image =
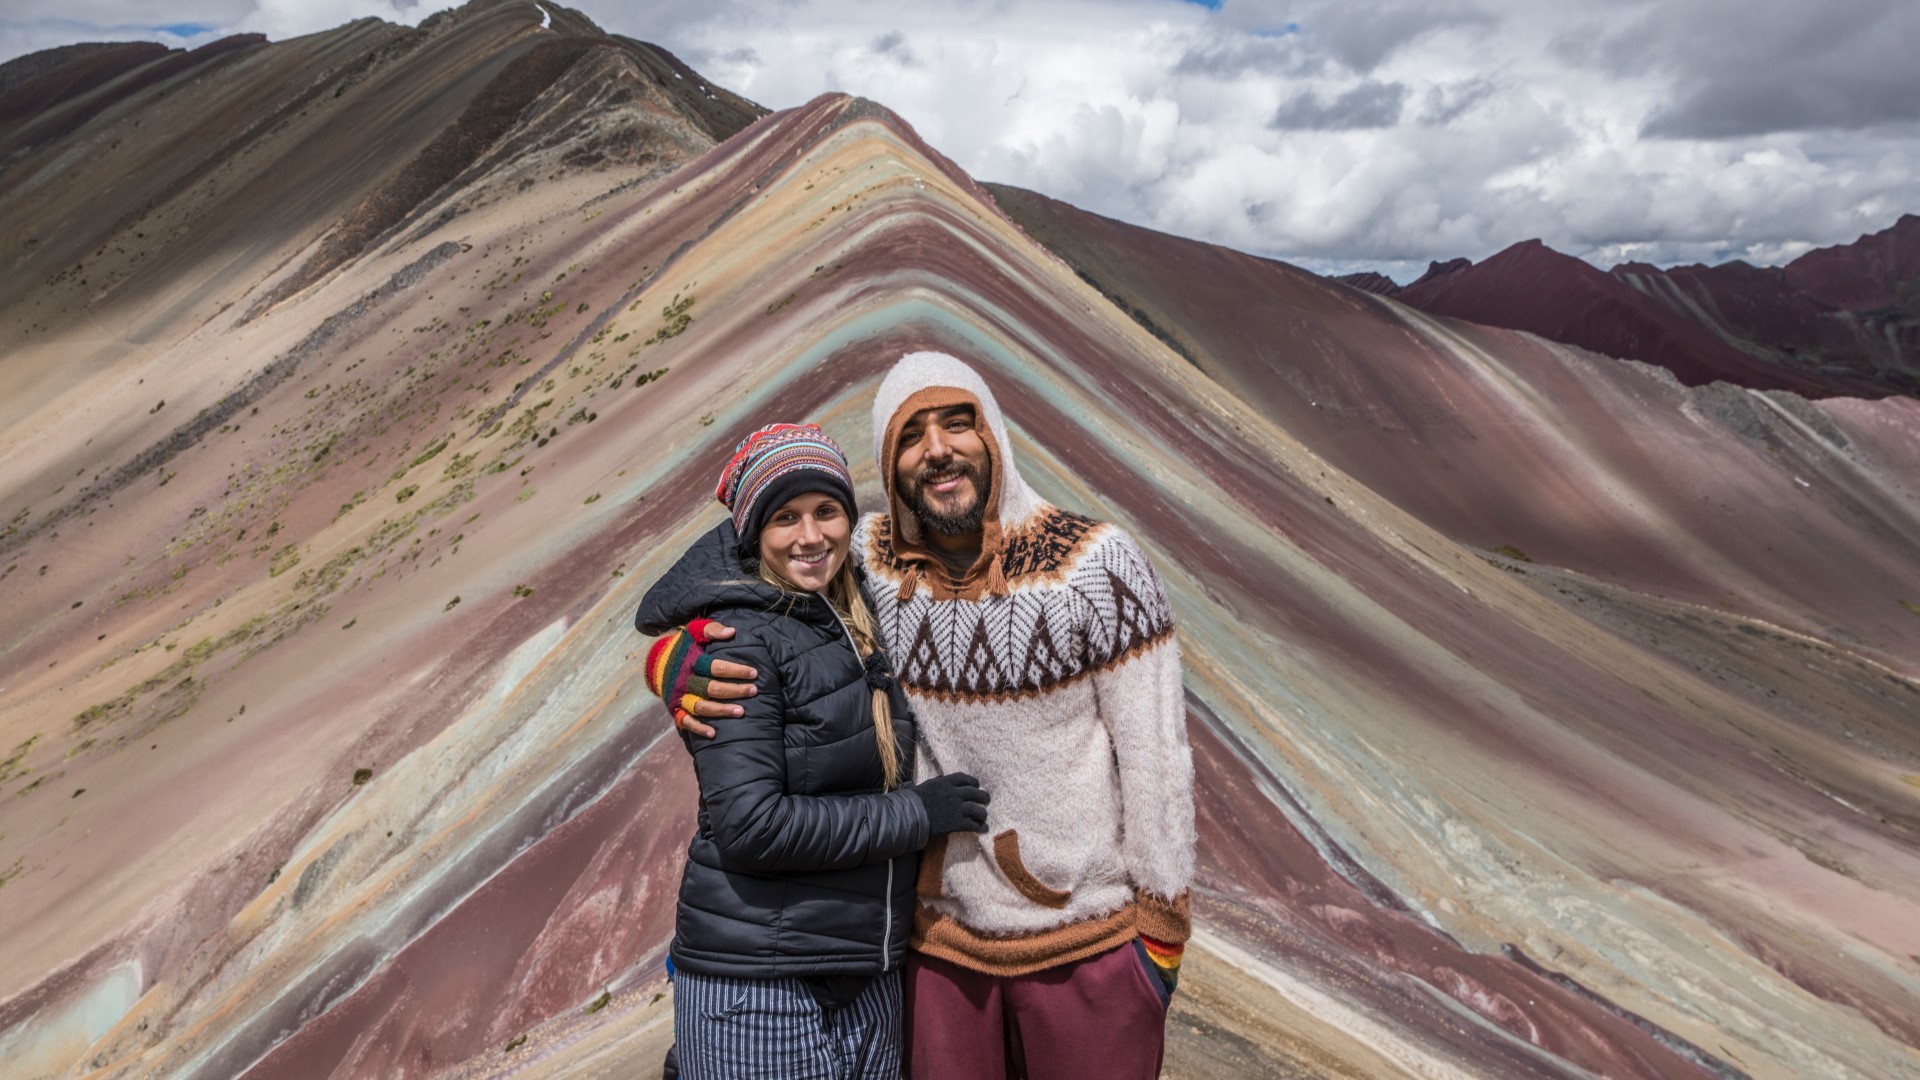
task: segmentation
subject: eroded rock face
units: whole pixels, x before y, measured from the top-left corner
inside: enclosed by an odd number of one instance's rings
[[[1126,522],[1159,564],[1180,617],[1202,824],[1199,930],[1172,1024],[1169,1075],[1896,1075],[1915,1067],[1919,623],[1900,584],[1920,579],[1920,410],[1911,399],[1822,401],[1682,386],[1664,372],[1421,313],[1282,266],[979,187],[878,104],[834,96],[764,118],[665,54],[611,41],[564,7],[478,4],[410,31],[371,22],[247,53],[35,146],[0,174],[8,227],[60,249],[0,267],[7,332],[1,725],[1,1049],[41,1073],[228,1076],[569,1075],[653,1069],[669,1035],[659,970],[693,806],[691,770],[641,683],[630,615],[645,587],[716,514],[710,478],[742,433],[773,419],[811,418],[857,450],[873,385],[901,351],[935,346],[969,358],[997,387],[1034,483],[1062,505]],[[552,43],[512,124],[462,125],[507,70]],[[430,186],[411,172],[447,132],[491,132]],[[412,192],[350,246],[328,240],[397,190]],[[137,191],[86,190],[83,144]],[[104,203],[73,235],[40,226]]]

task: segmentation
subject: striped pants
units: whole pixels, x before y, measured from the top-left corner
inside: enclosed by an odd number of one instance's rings
[[[825,1013],[799,978],[752,979],[703,975],[680,969],[673,974],[674,1008],[678,1060],[683,1080],[898,1080],[902,1041],[902,989],[898,970],[875,978],[858,999],[846,1007]]]

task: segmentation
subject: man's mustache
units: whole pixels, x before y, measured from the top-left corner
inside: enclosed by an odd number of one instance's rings
[[[980,472],[978,467],[970,462],[953,461],[937,466],[922,466],[912,480],[916,487],[923,488],[930,483],[935,483],[958,477],[966,477],[974,481],[976,488],[980,483]]]

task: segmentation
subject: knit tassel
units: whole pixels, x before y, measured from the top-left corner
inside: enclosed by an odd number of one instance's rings
[[[1008,584],[1003,571],[1001,558],[997,554],[989,560],[985,585],[985,590],[988,595],[1006,595],[1009,591]]]
[[[897,596],[899,602],[906,602],[913,596],[919,585],[919,577],[917,564],[909,563],[906,568]]]

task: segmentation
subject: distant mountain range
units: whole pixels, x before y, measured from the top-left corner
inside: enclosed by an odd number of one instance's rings
[[[1532,240],[1516,244],[1477,264],[1464,259],[1433,263],[1421,278],[1402,288],[1377,273],[1352,274],[1337,280],[1432,313],[1528,332],[1616,357],[1661,364],[1690,386],[1722,379],[1749,388],[1790,390],[1813,396],[1920,395],[1920,218],[1908,213],[1889,228],[1846,244],[1810,251],[1782,267],[1758,267],[1742,262],[1660,268],[1630,262],[1605,271]]]

